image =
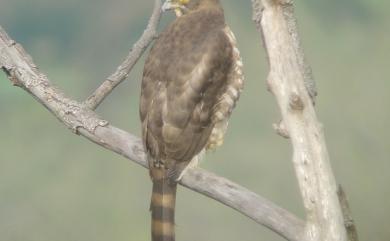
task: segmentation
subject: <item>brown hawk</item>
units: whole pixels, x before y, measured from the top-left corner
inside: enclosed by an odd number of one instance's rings
[[[233,33],[225,23],[223,10],[219,0],[167,0],[162,9],[174,9],[178,16],[160,35],[151,49],[144,66],[140,104],[140,116],[142,123],[142,137],[149,164],[151,177],[153,181],[153,191],[151,204],[152,220],[152,241],[174,241],[174,213],[176,190],[176,182],[181,176],[185,168],[191,163],[195,162],[204,150],[216,148],[222,144],[230,115],[238,99],[243,86],[242,62]]]

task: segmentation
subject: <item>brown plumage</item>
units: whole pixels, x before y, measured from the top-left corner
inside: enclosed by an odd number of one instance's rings
[[[229,116],[237,101],[243,85],[242,64],[234,37],[224,20],[223,10],[218,0],[172,0],[173,5],[180,6],[183,15],[179,17],[164,30],[154,44],[145,63],[141,90],[140,111],[142,126],[142,136],[150,168],[150,174],[153,181],[153,190],[151,206],[152,216],[152,241],[174,241],[174,215],[176,188],[176,181],[190,162],[196,159],[200,152],[205,149],[212,149],[222,144],[223,138]]]

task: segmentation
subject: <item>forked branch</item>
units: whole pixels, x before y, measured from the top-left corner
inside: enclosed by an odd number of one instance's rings
[[[152,41],[154,40],[157,35],[157,30],[158,24],[160,20],[161,14],[161,0],[155,0],[154,10],[151,16],[148,24],[143,34],[140,39],[136,42],[125,59],[122,64],[120,64],[116,71],[108,77],[106,79],[85,102],[86,107],[88,107],[94,111],[101,103],[112,91],[112,90],[127,78],[129,73]]]
[[[275,96],[281,112],[283,127],[286,136],[290,138],[293,148],[293,161],[307,216],[307,221],[304,235],[301,240],[308,241],[347,241],[346,232],[343,222],[343,217],[337,195],[337,186],[330,164],[322,128],[317,118],[313,103],[313,99],[316,93],[310,68],[306,62],[302,50],[293,9],[292,0],[252,0],[254,12],[254,20],[258,30],[261,34],[268,57],[270,69],[268,80],[269,89]]]
[[[147,164],[141,140],[133,135],[115,127],[99,117],[92,110],[110,93],[114,86],[109,83],[102,86],[90,98],[86,105],[69,98],[59,90],[53,87],[47,76],[40,72],[30,57],[20,45],[11,40],[4,30],[0,26],[0,67],[14,84],[24,89],[56,116],[56,118],[74,132],[105,148],[117,153],[147,168]],[[258,223],[267,227],[288,240],[299,241],[304,230],[304,222],[294,215],[273,203],[258,195],[226,179],[201,169],[197,168],[187,172],[179,183],[184,186],[218,201],[236,210],[252,219]],[[120,77],[112,77],[118,85],[131,68],[126,62],[125,72],[121,72],[121,66],[118,71]]]

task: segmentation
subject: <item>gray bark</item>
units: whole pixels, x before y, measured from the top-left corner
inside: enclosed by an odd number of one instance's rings
[[[110,150],[147,168],[147,164],[141,140],[133,135],[111,125],[92,111],[112,90],[113,85],[105,85],[97,90],[97,94],[90,97],[88,104],[80,103],[69,98],[59,90],[53,87],[46,75],[40,72],[30,57],[23,48],[9,37],[0,26],[0,67],[7,75],[13,84],[24,89],[51,112],[56,118],[74,132],[105,148]],[[294,215],[264,198],[226,179],[198,168],[187,171],[180,182],[181,185],[214,199],[232,208],[254,220],[258,223],[267,227],[288,240],[299,241],[304,228],[304,222]]]
[[[236,210],[277,233],[289,241],[347,241],[341,208],[337,196],[337,186],[331,168],[321,125],[317,119],[313,104],[317,93],[310,68],[306,61],[300,42],[293,10],[292,2],[288,0],[252,0],[256,26],[262,36],[264,45],[267,52],[270,68],[268,79],[269,88],[276,98],[282,114],[282,121],[274,127],[281,136],[291,139],[293,150],[293,160],[307,216],[305,223],[294,215],[266,199],[224,178],[199,168],[189,170],[180,181],[181,185],[214,199]],[[160,17],[161,0],[155,0],[155,7],[147,28],[141,38],[134,46],[125,60],[83,104],[69,98],[59,90],[54,88],[46,76],[40,72],[22,46],[11,40],[4,30],[0,27],[0,67],[7,75],[13,84],[24,89],[51,112],[61,122],[75,133],[85,137],[91,141],[147,168],[147,164],[141,140],[133,135],[111,125],[93,111],[115,87],[124,80],[144,51],[156,35],[156,30]]]
[[[293,149],[293,161],[307,216],[305,231],[301,240],[314,241],[347,241],[346,231],[343,222],[343,216],[337,195],[337,187],[330,163],[322,127],[317,118],[313,103],[313,99],[316,93],[312,75],[309,67],[305,60],[298,33],[292,2],[288,0],[252,0],[254,12],[254,20],[263,40],[264,46],[267,52],[270,70],[268,77],[269,90],[274,94],[280,109],[282,117],[282,124],[276,128],[279,134],[290,137]]]

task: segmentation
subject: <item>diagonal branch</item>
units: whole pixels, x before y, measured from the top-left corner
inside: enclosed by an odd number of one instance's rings
[[[132,69],[149,45],[153,41],[157,35],[157,27],[160,20],[161,14],[161,0],[155,0],[154,9],[149,21],[148,25],[140,39],[134,44],[128,55],[125,59],[113,74],[112,74],[96,89],[94,93],[89,96],[85,102],[86,107],[95,110],[112,91],[118,85],[125,80]]]
[[[338,188],[338,193],[337,191],[339,201],[342,209],[344,220],[344,224],[346,228],[348,237],[348,241],[359,241],[357,230],[355,223],[353,219],[352,214],[347,197],[346,193],[341,185],[339,185]]]
[[[268,79],[269,88],[276,98],[282,115],[284,129],[291,140],[293,148],[293,161],[307,216],[307,222],[305,232],[302,240],[319,241],[346,241],[346,231],[343,224],[343,216],[337,196],[337,188],[335,178],[332,172],[322,127],[317,118],[312,98],[315,91],[311,73],[310,68],[305,61],[297,29],[292,0],[252,0],[254,12],[254,20],[258,30],[262,35],[265,48],[267,52],[270,68]]]
[[[147,164],[141,141],[140,139],[130,134],[111,125],[106,121],[100,118],[88,107],[67,97],[59,90],[54,88],[46,76],[40,72],[30,57],[20,45],[11,40],[4,30],[0,26],[0,67],[14,84],[24,89],[49,110],[58,120],[64,124],[74,132],[85,137],[90,140],[103,147],[121,155],[147,168]],[[288,240],[299,241],[304,229],[304,223],[299,218],[273,203],[262,197],[226,179],[201,169],[197,168],[187,172],[180,182],[181,185],[214,199],[232,208],[254,220],[258,223],[267,227]]]

